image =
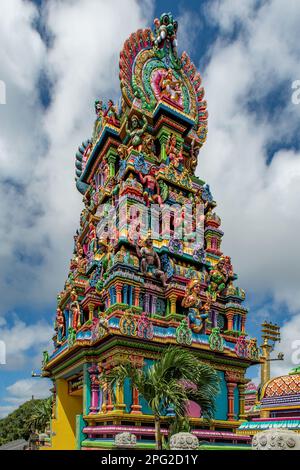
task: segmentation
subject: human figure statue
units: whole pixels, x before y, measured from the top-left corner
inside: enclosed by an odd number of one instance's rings
[[[72,290],[70,295],[71,301],[70,306],[70,310],[72,313],[72,328],[76,331],[81,326],[80,315],[81,315],[79,303],[77,294],[75,290]]]
[[[128,150],[128,155],[130,154],[131,150],[135,150],[141,153],[143,144],[142,137],[145,132],[147,128],[148,123],[146,118],[144,114],[142,117],[143,123],[142,127],[137,116],[133,115],[130,120],[130,126],[127,118],[126,127],[126,132],[127,134],[130,138]]]
[[[110,99],[108,102],[107,108],[104,110],[103,117],[104,117],[106,122],[113,124],[115,126],[119,126],[120,123],[119,122],[117,110],[115,104],[114,106],[114,102]]]
[[[84,251],[81,245],[79,245],[77,249],[77,268],[79,273],[85,273],[86,263],[87,265],[87,260],[84,255]]]
[[[103,123],[103,102],[100,100],[96,100],[95,103],[95,107],[96,119],[94,125],[92,142],[93,141],[94,144],[97,138]]]
[[[61,344],[62,340],[65,335],[65,321],[64,316],[62,310],[58,307],[56,311],[55,329],[57,330],[57,344]]]
[[[160,91],[160,96],[171,100],[177,102],[180,100],[181,96],[180,81],[178,80],[174,77],[172,69],[168,69],[166,73],[163,74],[161,78],[159,83]]]
[[[210,271],[209,276],[209,284],[207,290],[207,292],[210,297],[212,301],[216,301],[218,297],[227,286],[229,282],[234,279],[230,258],[226,256],[221,256],[218,262],[214,268]]]
[[[157,168],[153,165],[150,169],[149,174],[145,175],[146,176],[142,175],[139,171],[139,176],[140,180],[143,185],[144,197],[147,206],[149,206],[150,202],[157,202],[160,206],[162,203],[162,199],[160,195],[160,188],[155,176]]]
[[[97,250],[97,238],[96,229],[93,223],[91,222],[90,221],[89,226],[88,240],[89,242],[89,251],[94,252],[98,251]]]
[[[192,173],[195,174],[195,172],[198,162],[198,156],[200,148],[200,146],[196,144],[195,139],[193,139],[191,144],[190,155],[190,159],[189,166],[191,170]]]
[[[136,248],[137,254],[141,261],[141,270],[143,275],[153,275],[157,278],[161,280],[163,287],[167,287],[166,274],[162,271],[160,259],[153,247],[153,240],[149,237],[145,240],[143,248],[140,248],[137,243]]]
[[[177,36],[178,24],[176,20],[175,22],[171,13],[163,13],[160,18],[161,19],[156,18],[154,19],[155,33],[154,43],[155,47],[160,48],[164,47],[165,42],[168,41],[171,46],[172,51],[175,58],[177,58],[178,53],[177,52],[177,41],[176,34]]]
[[[209,299],[203,306],[200,296],[201,290],[201,282],[197,279],[192,279],[189,284],[185,295],[182,301],[182,305],[184,308],[188,308],[188,317],[190,328],[196,333],[198,333],[205,328],[205,323],[208,317],[208,313],[210,309],[210,303]]]
[[[176,146],[177,142],[176,135],[172,133],[169,137],[166,146],[166,153],[169,159],[171,165],[178,170],[182,170],[184,158],[183,159],[182,147],[179,151]]]

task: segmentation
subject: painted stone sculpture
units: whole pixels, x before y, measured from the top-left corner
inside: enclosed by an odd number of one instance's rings
[[[201,283],[197,280],[192,280],[189,284],[185,296],[182,301],[182,305],[184,308],[188,308],[188,316],[189,324],[192,330],[196,333],[198,333],[205,328],[205,323],[208,317],[208,313],[210,309],[210,306],[208,302],[203,305],[200,297],[201,289]]]
[[[213,301],[216,301],[217,297],[224,291],[229,281],[233,278],[233,274],[231,266],[229,257],[224,257],[222,256],[219,260],[217,264],[210,272],[210,282],[207,291]]]
[[[259,432],[253,437],[252,446],[252,450],[285,450],[283,451],[292,450],[300,450],[300,435],[294,431],[288,430],[282,430],[270,429],[270,430]]]
[[[153,247],[153,242],[151,238],[147,238],[142,248],[136,245],[137,254],[141,261],[141,272],[146,276],[153,276],[159,279],[162,283],[164,288],[167,286],[166,277],[165,273],[161,269],[161,264],[160,259]]]
[[[63,337],[64,339],[65,333],[65,321],[63,313],[61,309],[59,308],[58,307],[56,313],[55,328],[57,332],[57,344],[61,344]]]
[[[199,442],[197,436],[187,432],[181,432],[171,436],[170,443],[170,449],[173,450],[197,450],[199,445]]]

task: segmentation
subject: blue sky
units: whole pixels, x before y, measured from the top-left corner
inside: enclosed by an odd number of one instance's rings
[[[266,1],[250,0],[170,1],[98,0],[50,1],[3,0],[0,24],[0,79],[6,83],[7,104],[0,106],[0,233],[1,237],[0,258],[0,339],[7,341],[7,365],[0,365],[0,415],[4,415],[33,394],[41,397],[48,393],[46,380],[30,379],[31,369],[39,369],[41,353],[50,343],[57,293],[62,289],[72,251],[72,238],[78,224],[82,203],[74,183],[74,155],[79,144],[90,135],[93,123],[93,102],[96,97],[118,98],[118,55],[124,41],[133,30],[152,25],[153,18],[169,10],[179,21],[179,51],[186,49],[202,75],[209,111],[209,130],[208,139],[200,154],[197,174],[211,185],[225,234],[223,244],[224,252],[232,257],[235,270],[239,275],[238,284],[247,291],[246,303],[250,310],[247,331],[252,335],[259,335],[259,325],[266,317],[282,325],[282,341],[280,348],[285,352],[286,360],[273,366],[274,375],[288,371],[293,365],[293,342],[300,338],[300,298],[298,293],[300,252],[297,243],[300,220],[298,207],[300,171],[299,134],[300,107],[291,102],[292,82],[300,78],[300,47],[298,43],[298,27],[300,19],[300,3],[295,1],[273,0]],[[257,370],[253,367],[248,376],[257,376]]]

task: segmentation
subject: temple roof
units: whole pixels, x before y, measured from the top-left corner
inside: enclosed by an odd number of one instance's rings
[[[278,397],[286,395],[291,395],[300,394],[300,374],[293,375],[286,375],[274,378],[269,381],[265,386],[262,394],[262,398]]]
[[[257,392],[257,387],[254,382],[252,382],[252,381],[248,383],[245,390],[245,394],[253,394]]]
[[[237,430],[237,434],[245,434],[252,435],[258,432],[263,431],[269,429],[290,429],[296,431],[300,430],[300,419],[287,419],[285,420],[279,419],[277,420],[255,420],[247,422],[243,422]]]

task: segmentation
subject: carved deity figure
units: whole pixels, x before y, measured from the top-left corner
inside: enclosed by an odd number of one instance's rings
[[[141,153],[143,144],[142,137],[146,130],[148,125],[146,117],[143,115],[142,117],[143,121],[143,125],[141,125],[137,116],[133,114],[130,121],[130,126],[128,121],[127,119],[126,126],[126,132],[127,134],[130,138],[128,150],[128,154],[130,154],[131,150],[133,149]]]
[[[159,83],[160,91],[160,95],[162,98],[164,97],[172,101],[177,102],[179,101],[181,96],[180,81],[176,79],[173,73],[172,69],[168,69],[162,76]]]
[[[92,252],[96,252],[97,250],[97,238],[96,229],[93,223],[91,222],[90,221],[89,228],[88,238],[89,246],[89,251]]]
[[[113,101],[110,99],[108,102],[107,108],[104,111],[103,116],[106,122],[107,122],[114,125],[115,126],[119,126],[120,123],[119,122],[117,110],[116,106],[115,106]]]
[[[153,166],[150,169],[149,174],[148,174],[144,176],[139,172],[139,176],[140,180],[143,185],[144,197],[146,203],[148,207],[150,203],[151,202],[156,202],[160,205],[162,204],[162,200],[160,194],[160,187],[157,181],[155,176],[156,174],[156,168],[157,167]]]
[[[96,119],[94,125],[92,142],[93,141],[94,144],[97,138],[103,123],[103,102],[100,100],[96,100],[95,103],[95,107]]]
[[[178,24],[176,20],[175,22],[171,13],[163,13],[159,19],[157,18],[154,19],[155,33],[154,43],[155,47],[160,48],[164,47],[165,43],[167,42],[170,44],[174,57],[177,58],[177,41],[176,34],[177,36]]]
[[[191,144],[190,155],[189,163],[189,167],[192,173],[193,174],[194,174],[198,163],[198,156],[200,148],[200,147],[195,141],[195,139],[193,139]]]
[[[182,301],[182,305],[184,308],[188,308],[188,318],[190,327],[195,333],[199,333],[205,326],[205,323],[208,317],[208,313],[210,309],[210,304],[209,300],[203,305],[200,297],[201,287],[201,282],[197,279],[193,279],[189,284],[185,295]]]
[[[162,271],[160,259],[153,247],[153,242],[150,237],[145,240],[144,245],[141,249],[137,243],[136,248],[137,254],[141,261],[141,270],[144,275],[152,275],[157,278],[163,283],[163,287],[167,287],[166,274]]]
[[[70,305],[70,310],[72,313],[72,327],[76,332],[78,328],[79,328],[81,324],[80,317],[81,313],[77,294],[75,290],[72,290],[70,296],[71,300]]]
[[[62,340],[65,335],[65,321],[63,313],[61,309],[59,308],[58,307],[56,311],[55,328],[57,332],[57,344],[61,344]]]
[[[155,151],[154,139],[152,135],[148,134],[145,134],[143,138],[142,152],[145,154],[154,158],[156,158]]]
[[[182,170],[184,158],[183,157],[182,151],[183,149],[178,150],[176,146],[177,142],[176,136],[175,134],[171,134],[168,139],[166,146],[166,153],[169,159],[171,165],[178,170]]]
[[[120,158],[120,160],[122,160],[126,159],[128,153],[128,149],[126,145],[122,144],[120,144],[117,149],[117,152]]]
[[[217,298],[222,292],[226,287],[229,281],[234,279],[230,258],[229,257],[221,256],[218,262],[214,268],[210,271],[209,276],[210,279],[208,289],[207,287],[207,292],[210,297],[212,301],[216,301]]]

